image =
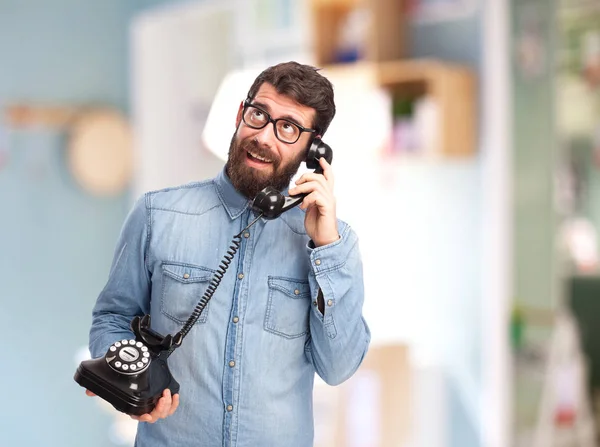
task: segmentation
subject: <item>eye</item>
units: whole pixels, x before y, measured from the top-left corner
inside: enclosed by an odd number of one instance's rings
[[[257,109],[252,109],[252,114],[251,116],[253,120],[259,121],[263,121],[264,119],[265,114],[261,111]]]
[[[279,130],[284,133],[288,135],[295,135],[299,132],[299,128],[295,125],[289,122],[283,121],[281,121],[279,125]]]

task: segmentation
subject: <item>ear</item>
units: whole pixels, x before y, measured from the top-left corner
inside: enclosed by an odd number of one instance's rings
[[[317,135],[310,139],[309,142],[308,149],[312,148],[311,147],[316,141],[321,140],[321,136],[322,135],[318,134]]]
[[[243,100],[240,104],[237,114],[236,119],[236,126],[235,124],[236,129],[238,128],[241,121],[242,121],[242,117],[244,105],[244,104]]]

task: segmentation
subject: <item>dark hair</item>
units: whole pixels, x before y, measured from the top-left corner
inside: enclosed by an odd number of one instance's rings
[[[266,82],[274,87],[278,93],[290,97],[301,105],[316,109],[315,122],[311,125],[321,136],[325,133],[334,117],[336,110],[334,100],[333,86],[330,81],[319,73],[317,68],[291,61],[272,66],[264,70],[255,80],[248,93],[247,98],[253,101],[262,84]]]

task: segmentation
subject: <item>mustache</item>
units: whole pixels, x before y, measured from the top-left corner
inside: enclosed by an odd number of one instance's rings
[[[240,146],[241,149],[245,151],[249,151],[263,158],[270,160],[277,166],[280,162],[280,158],[277,153],[275,153],[259,145],[257,141],[253,139],[242,142]]]

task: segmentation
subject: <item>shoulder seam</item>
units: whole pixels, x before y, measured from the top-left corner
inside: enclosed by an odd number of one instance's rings
[[[156,190],[148,191],[145,195],[155,195],[159,193],[179,190],[184,189],[189,189],[200,188],[215,184],[214,183],[214,179],[209,179],[197,182],[193,182],[177,186],[169,187],[164,188]]]

